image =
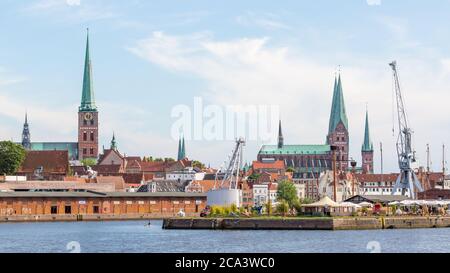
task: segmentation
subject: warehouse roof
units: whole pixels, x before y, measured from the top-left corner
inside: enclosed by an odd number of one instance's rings
[[[171,192],[158,192],[154,193],[150,192],[118,192],[102,193],[89,191],[75,192],[39,192],[25,191],[23,192],[0,192],[0,199],[3,198],[90,198],[97,198],[120,197],[128,198],[157,197],[206,197],[206,194],[202,193]]]

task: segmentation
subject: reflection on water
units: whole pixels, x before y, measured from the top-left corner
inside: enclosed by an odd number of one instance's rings
[[[125,221],[123,222],[85,222],[63,223],[12,223],[0,224],[0,252],[254,252],[258,253],[271,252],[409,252],[450,252],[450,229],[385,230],[355,231],[225,231],[199,230],[162,230],[162,221],[152,221],[149,227],[147,221]]]

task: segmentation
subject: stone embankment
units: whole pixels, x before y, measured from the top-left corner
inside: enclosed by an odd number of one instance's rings
[[[200,229],[233,230],[359,230],[382,229],[403,229],[426,228],[443,228],[450,227],[450,217],[429,216],[431,217],[379,217],[337,218],[265,218],[203,218],[170,218],[164,219],[163,226],[164,229]]]

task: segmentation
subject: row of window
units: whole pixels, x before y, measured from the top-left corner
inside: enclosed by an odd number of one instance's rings
[[[90,138],[90,141],[95,141],[95,135],[93,131],[91,131],[89,135],[90,136],[89,140]],[[88,134],[87,132],[83,132],[83,141],[88,141]]]
[[[83,148],[83,155],[88,155],[88,151],[87,148]],[[89,155],[94,155],[94,148],[90,148],[89,151]]]

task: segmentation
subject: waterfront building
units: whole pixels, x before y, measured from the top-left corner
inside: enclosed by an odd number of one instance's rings
[[[19,216],[42,217],[50,216],[69,217],[59,219],[75,219],[70,217],[73,216],[94,220],[103,219],[113,219],[117,217],[124,219],[128,217],[135,217],[139,218],[144,215],[158,217],[173,217],[182,209],[188,217],[196,215],[206,207],[206,195],[201,193],[168,192],[164,193],[154,193],[150,192],[138,193],[116,192],[103,193],[83,191],[83,192],[0,192],[0,216]]]
[[[256,206],[263,206],[269,202],[270,199],[271,204],[274,205],[277,203],[277,183],[266,183],[264,184],[253,184],[253,189],[252,193],[253,197],[253,205]]]
[[[333,153],[332,146],[337,148],[334,151],[336,158],[336,168],[340,171],[345,171],[348,169],[349,155],[349,139],[348,122],[345,105],[343,91],[341,75],[335,79],[329,126],[325,144],[307,145],[302,144],[296,145],[286,145],[285,143],[280,120],[278,135],[278,141],[277,145],[263,145],[258,154],[258,161],[261,162],[279,160],[284,162],[286,167],[290,167],[295,170],[294,179],[317,179],[323,171],[332,170]]]

